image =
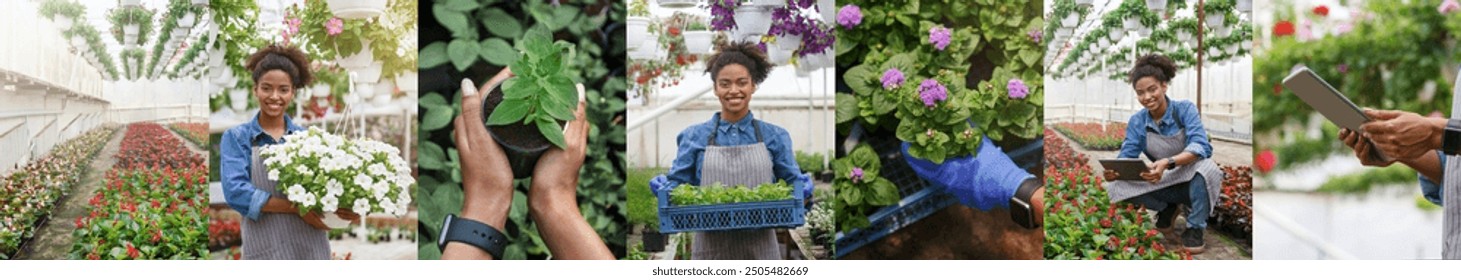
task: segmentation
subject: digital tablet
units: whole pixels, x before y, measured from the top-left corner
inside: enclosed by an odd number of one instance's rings
[[[1142,173],[1148,171],[1147,164],[1144,160],[1137,158],[1119,158],[1115,159],[1101,159],[1099,162],[1105,170],[1112,170],[1118,173],[1116,180],[1129,180],[1140,181],[1145,180],[1139,176]]]
[[[1338,126],[1355,131],[1361,131],[1360,126],[1370,120],[1359,107],[1308,68],[1301,66],[1283,80],[1284,87],[1294,92],[1299,98]]]
[[[1284,87],[1292,91],[1303,101],[1313,108],[1330,121],[1341,127],[1357,132],[1361,131],[1360,126],[1371,120],[1360,108],[1307,67],[1301,66],[1283,80]],[[1372,141],[1369,154],[1373,160],[1386,161],[1391,160],[1374,146]]]

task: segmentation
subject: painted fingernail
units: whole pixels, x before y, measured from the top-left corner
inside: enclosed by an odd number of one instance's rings
[[[474,84],[470,79],[464,78],[461,83],[461,85],[463,96],[473,96],[477,95],[477,88]]]
[[[581,84],[576,84],[576,87],[578,91],[578,101],[583,103],[586,99],[586,94],[585,87]]]

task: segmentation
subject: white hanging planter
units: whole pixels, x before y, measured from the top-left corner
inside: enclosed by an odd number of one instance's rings
[[[379,94],[370,99],[372,105],[378,108],[385,108],[392,104],[392,96],[388,94]]]
[[[121,0],[120,2],[120,6],[137,6],[141,4],[141,0]]]
[[[139,38],[135,35],[124,35],[124,39],[122,43],[125,45],[136,45]]]
[[[1246,13],[1250,13],[1252,10],[1252,0],[1237,0],[1235,4],[1236,10]]]
[[[627,42],[643,42],[648,39],[649,25],[650,22],[648,18],[644,17],[627,17],[627,25],[626,36]],[[639,48],[639,44],[629,44],[629,50],[635,50]]]
[[[388,80],[383,79],[374,85],[374,89],[375,95],[383,95],[389,97],[393,95],[396,88],[396,84]]]
[[[84,46],[87,46],[86,42],[84,38],[80,36],[75,36],[70,39],[70,42],[74,48],[75,47],[80,48]]]
[[[1141,27],[1140,19],[1135,17],[1127,17],[1123,22],[1123,26],[1126,31],[1135,31]]]
[[[124,35],[127,36],[133,36],[133,37],[137,36],[140,29],[140,25],[133,23],[135,24],[127,24],[123,26]]]
[[[337,64],[344,68],[355,70],[370,66],[370,63],[374,60],[373,55],[373,51],[369,46],[371,41],[362,39],[361,42],[362,47],[360,51],[354,54],[344,56],[337,59]]]
[[[75,20],[69,16],[61,15],[56,15],[55,22],[58,28],[63,31],[70,30],[74,26]]]
[[[375,83],[379,81],[381,76],[382,62],[370,62],[367,67],[356,69],[353,71],[356,73],[355,82],[360,83]]]
[[[171,40],[176,41],[180,41],[186,38],[189,33],[189,29],[180,28],[176,28],[171,31]]]
[[[411,94],[419,91],[419,75],[415,72],[409,72],[400,74],[395,77],[395,83],[402,91],[407,93],[407,95],[413,95]]]
[[[685,8],[689,8],[694,7],[697,1],[695,0],[657,0],[660,7],[676,9]]]
[[[789,61],[792,56],[792,52],[778,48],[767,48],[768,53],[768,57],[771,63],[775,65],[786,65]]]
[[[361,103],[362,99],[357,93],[352,92],[345,95],[343,99],[346,106],[356,106]]]
[[[311,87],[312,96],[321,98],[325,97],[329,97],[331,94],[331,88],[329,84],[323,83],[317,83]]]
[[[756,6],[763,6],[767,7],[776,8],[782,7],[787,5],[787,0],[752,0],[750,4]],[[739,20],[738,23],[739,25]]]
[[[687,52],[694,54],[710,54],[712,51],[712,43],[714,35],[713,31],[685,31],[683,34],[687,50]]]
[[[1060,38],[1067,38],[1072,35],[1073,31],[1073,29],[1065,28],[1060,28],[1056,30],[1056,32],[1055,37]]]
[[[195,25],[196,21],[196,14],[192,12],[187,12],[180,17],[176,22],[177,26],[183,29],[190,29]]]
[[[1145,0],[1146,5],[1147,9],[1155,13],[1159,14],[1166,9],[1167,4],[1168,0]]]
[[[1236,54],[1239,50],[1240,44],[1230,44],[1225,47],[1227,53],[1232,53]]]
[[[359,19],[370,18],[378,16],[384,12],[387,4],[387,0],[327,0],[327,4],[333,14],[341,18],[348,19]]]
[[[363,99],[367,99],[371,97],[375,96],[376,92],[375,83],[361,82],[356,82],[352,92],[352,93],[359,96]]]
[[[1205,15],[1205,22],[1208,27],[1216,28],[1224,25],[1225,21],[1225,14],[1218,13],[1214,14]]]
[[[758,6],[752,6],[742,5],[735,10],[734,18],[737,25],[735,39],[744,40],[751,37],[766,34],[770,27],[771,23],[769,10]]]
[[[1144,26],[1139,29],[1138,29],[1137,33],[1142,37],[1148,37],[1150,36],[1152,32],[1151,28]]]
[[[238,112],[242,112],[248,108],[248,91],[240,89],[228,89],[228,95],[232,109]]]
[[[1076,27],[1079,22],[1080,17],[1078,13],[1072,12],[1067,15],[1061,20],[1061,26],[1064,27],[1072,27],[1070,28]]]
[[[784,35],[780,36],[777,36],[776,42],[776,46],[781,49],[789,52],[797,50],[800,46],[802,37],[801,35]]]
[[[209,5],[209,0],[191,0],[191,3],[195,5]]]
[[[1189,32],[1185,30],[1179,30],[1175,32],[1176,34],[1177,40],[1180,42],[1185,42],[1190,40],[1192,36],[1193,35]]]
[[[326,213],[323,215],[321,215],[321,221],[328,227],[334,229],[344,229],[350,227],[351,221],[340,217],[334,213]]]
[[[831,23],[835,23],[836,19],[835,17],[838,10],[836,6],[835,0],[818,0],[817,4],[817,8],[819,11],[825,22]]]
[[[632,49],[628,52],[628,56],[633,60],[642,60],[653,59],[656,52],[657,45],[652,42],[646,41],[637,41],[641,43],[629,45],[639,45],[639,47]],[[631,42],[636,42],[634,41],[628,41]]]
[[[1114,30],[1108,30],[1107,36],[1113,44],[1118,43],[1124,38],[1125,34],[1126,33],[1122,30],[1116,30],[1112,29]]]

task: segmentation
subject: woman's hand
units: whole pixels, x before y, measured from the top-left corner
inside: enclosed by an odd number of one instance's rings
[[[1104,177],[1105,181],[1109,182],[1114,181],[1119,177],[1119,173],[1117,171],[1113,170],[1106,170],[1102,173],[1104,173]]]
[[[1167,167],[1170,159],[1162,159],[1151,163],[1147,165],[1149,171],[1139,174],[1143,179],[1149,182],[1154,184],[1160,181],[1165,171],[1167,171]]]
[[[574,114],[574,119],[566,123],[564,130],[565,148],[552,147],[541,156],[536,164],[529,194],[529,213],[536,223],[545,244],[556,259],[597,259],[606,260],[613,259],[613,255],[581,214],[576,199],[576,190],[587,147],[586,141],[590,128],[585,115],[584,88],[580,83],[577,87],[579,94],[579,102]]]
[[[322,220],[323,216],[318,212],[308,212],[304,215],[300,217],[308,224],[316,229],[323,230],[331,230],[328,226],[324,224]]]
[[[1373,120],[1361,126],[1365,133],[1364,137],[1372,140],[1374,145],[1384,154],[1394,159],[1413,159],[1440,148],[1442,136],[1447,120],[1443,118],[1429,118],[1411,112],[1382,110],[1366,110],[1365,114]]]
[[[504,153],[487,131],[484,123],[481,119],[482,100],[486,98],[479,93],[490,94],[490,89],[513,75],[509,69],[503,69],[479,89],[468,79],[463,79],[461,88],[462,92],[462,113],[454,121],[454,142],[461,156],[464,198],[460,217],[481,222],[500,230],[504,229],[513,194],[513,173]],[[492,259],[491,255],[473,246],[457,242],[447,244],[442,253],[442,259]]]
[[[1375,150],[1369,139],[1362,136],[1358,132],[1352,131],[1346,128],[1340,128],[1339,135],[1344,144],[1354,150],[1356,156],[1363,165],[1378,167],[1386,167],[1396,162],[1393,159],[1386,161],[1372,154]]]
[[[362,217],[359,214],[347,209],[340,209],[336,211],[335,210],[335,214],[341,218],[351,221],[352,223],[356,223],[361,222]]]

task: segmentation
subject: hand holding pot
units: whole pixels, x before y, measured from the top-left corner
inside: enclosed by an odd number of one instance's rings
[[[576,197],[579,174],[585,157],[587,146],[586,142],[590,129],[585,113],[585,91],[582,84],[577,84],[579,104],[574,113],[574,119],[566,123],[564,127],[565,148],[552,147],[545,152],[537,162],[533,172],[531,187],[529,194],[529,209],[531,217],[538,223],[540,233],[553,256],[559,259],[597,259],[606,260],[613,259],[613,255],[581,214]]]
[[[484,92],[511,76],[510,69],[504,69],[487,82],[484,87],[478,88],[468,79],[462,80],[462,114],[454,118],[454,142],[461,156],[464,199],[461,214],[463,218],[478,221],[499,229],[504,229],[513,194],[513,175],[503,151],[488,133],[484,124],[474,116],[481,116],[481,104],[484,97],[478,92]],[[442,259],[491,259],[490,255],[470,245],[459,243],[450,243],[443,251]]]

